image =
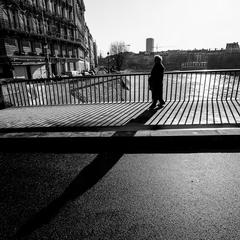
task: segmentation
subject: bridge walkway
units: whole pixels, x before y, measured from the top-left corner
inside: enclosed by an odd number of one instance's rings
[[[136,125],[141,129],[154,127],[159,128],[185,128],[194,127],[239,126],[240,120],[240,103],[237,99],[230,101],[168,101],[163,108],[157,108],[153,110],[148,110],[150,102],[115,103],[95,104],[71,105],[46,106],[18,108],[8,108],[0,111],[0,131],[10,131],[14,129],[19,131],[28,129],[29,130],[48,128],[63,129],[75,129],[100,131],[108,129],[112,130],[120,128],[124,130],[124,128],[129,123],[144,113],[148,114],[149,118],[144,118],[145,122],[141,122],[141,125]]]

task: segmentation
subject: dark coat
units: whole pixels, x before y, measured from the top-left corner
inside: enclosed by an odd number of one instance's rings
[[[157,98],[156,99],[162,98],[162,89],[163,83],[164,67],[161,63],[155,63],[155,64],[151,72],[151,75],[149,79],[149,83],[150,89],[152,92],[153,98]]]

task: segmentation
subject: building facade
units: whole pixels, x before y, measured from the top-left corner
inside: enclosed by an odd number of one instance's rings
[[[70,71],[76,71],[81,72],[87,70],[87,64],[91,49],[85,39],[87,34],[90,35],[89,29],[86,34],[86,23],[84,18],[85,6],[83,0],[0,0],[0,77],[5,78],[10,77],[31,79],[58,76],[62,75]]]
[[[240,51],[239,45],[238,42],[235,42],[231,43],[227,43],[226,46],[226,50],[229,51]]]

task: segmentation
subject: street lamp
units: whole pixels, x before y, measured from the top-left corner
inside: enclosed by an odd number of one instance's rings
[[[108,62],[108,74],[110,70],[109,67],[109,52],[107,52],[107,54],[108,58],[107,56]]]
[[[46,69],[47,74],[47,78],[50,78],[49,60],[48,47],[47,38],[46,36],[47,32],[45,26],[45,21],[44,17],[43,10],[41,12],[41,16],[43,24],[43,30],[44,38],[43,45],[45,57]]]

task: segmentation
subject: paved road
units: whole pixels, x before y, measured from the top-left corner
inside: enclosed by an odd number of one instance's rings
[[[17,231],[29,235],[22,239],[148,239],[240,239],[240,233],[240,168],[240,153],[188,154],[149,154],[109,155],[103,154],[99,156],[92,154],[13,154],[0,154],[0,191],[1,195],[0,206],[0,214],[1,228],[0,239],[9,239],[9,236]]]

